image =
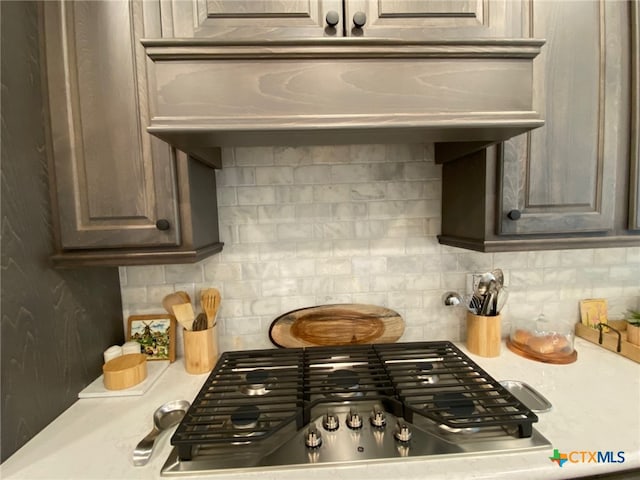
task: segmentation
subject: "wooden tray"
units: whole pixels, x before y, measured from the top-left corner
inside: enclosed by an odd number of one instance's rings
[[[621,333],[620,352],[617,351],[618,345],[618,335],[611,331],[602,333],[602,343],[599,342],[600,336],[600,330],[586,326],[581,323],[577,323],[575,329],[576,335],[592,343],[597,344],[608,350],[626,357],[636,362],[640,363],[640,346],[632,344],[626,340],[627,336],[626,328],[627,324],[625,320],[611,320],[606,323]]]
[[[286,348],[297,347],[364,344],[381,343],[389,343],[397,341],[402,335],[404,331],[404,321],[400,315],[393,310],[380,306],[361,304],[336,304],[311,307],[295,310],[276,318],[270,326],[269,335],[273,345]]]
[[[573,350],[570,354],[553,352],[551,353],[543,354],[532,350],[527,347],[526,348],[515,342],[512,342],[508,337],[505,344],[511,351],[525,358],[545,363],[554,364],[569,364],[575,362],[577,359],[577,351]]]

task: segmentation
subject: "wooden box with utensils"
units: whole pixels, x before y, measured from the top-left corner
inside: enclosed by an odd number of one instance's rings
[[[501,315],[487,316],[480,316],[467,311],[467,335],[466,346],[469,352],[485,357],[494,357],[499,356],[501,349]]]
[[[217,327],[197,331],[185,329],[183,333],[184,347],[184,356],[185,370],[191,374],[200,374],[210,372],[214,367],[218,357]]]

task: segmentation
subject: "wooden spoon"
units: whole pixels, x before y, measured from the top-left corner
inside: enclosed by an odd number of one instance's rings
[[[213,287],[209,289],[205,289],[201,291],[201,297],[200,297],[202,308],[206,315],[207,319],[208,328],[212,328],[216,324],[214,323],[221,301],[221,296],[219,291]]]
[[[192,330],[194,320],[195,316],[191,303],[183,303],[179,304],[173,305],[173,309],[174,315],[180,324],[187,330]]]
[[[186,292],[182,291],[177,291],[172,293],[165,296],[162,301],[162,305],[168,313],[174,315],[173,306],[178,304],[191,303],[190,296]]]

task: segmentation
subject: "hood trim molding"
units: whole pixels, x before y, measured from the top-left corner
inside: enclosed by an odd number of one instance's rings
[[[545,41],[533,39],[407,42],[392,40],[346,38],[338,40],[317,39],[263,42],[218,42],[207,39],[171,39],[143,40],[148,58],[150,124],[147,131],[204,161],[220,146],[371,143],[415,143],[434,142],[441,145],[439,161],[446,161],[541,126],[544,122],[533,108],[532,66]]]

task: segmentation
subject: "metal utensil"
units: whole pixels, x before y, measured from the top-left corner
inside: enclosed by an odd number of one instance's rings
[[[493,274],[498,285],[498,289],[500,289],[504,284],[504,274],[502,270],[503,269],[498,268],[494,269],[491,273]]]
[[[482,304],[482,299],[474,294],[471,294],[464,297],[464,304],[469,312],[474,314],[479,315]]]
[[[497,315],[502,310],[505,305],[509,295],[509,291],[507,287],[506,286],[502,286],[499,290],[497,294],[496,302],[496,306],[495,310]]]
[[[477,285],[475,290],[475,294],[481,297],[483,297],[489,293],[489,287],[493,281],[495,285],[496,279],[492,272],[487,272],[482,274]]]
[[[165,403],[155,411],[153,415],[154,425],[153,429],[137,445],[133,453],[133,462],[134,466],[144,466],[149,460],[153,451],[157,437],[164,431],[178,424],[183,418],[190,406],[190,402],[183,400],[176,400]]]

